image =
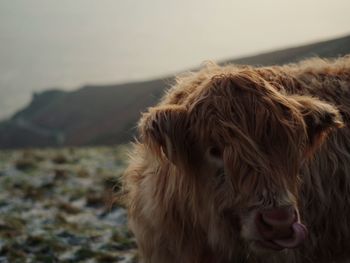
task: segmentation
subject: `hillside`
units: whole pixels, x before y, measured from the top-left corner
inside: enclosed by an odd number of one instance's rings
[[[172,77],[168,78],[148,81],[105,86],[86,86],[72,92],[65,92],[57,90],[47,91],[34,95],[31,103],[25,108],[14,114],[12,118],[0,123],[0,148],[16,148],[58,146],[74,146],[124,143],[134,136],[136,122],[142,111],[156,102],[164,91],[171,83]],[[222,64],[233,63],[240,64],[263,65],[282,64],[296,61],[314,56],[327,58],[341,56],[350,53],[350,36],[341,38],[262,54],[238,59],[223,61]]]

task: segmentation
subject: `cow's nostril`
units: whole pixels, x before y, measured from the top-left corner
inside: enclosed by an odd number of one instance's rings
[[[262,214],[260,213],[258,216],[259,223],[265,228],[268,229],[272,229],[273,227],[272,225],[265,221],[265,220]]]
[[[273,238],[275,231],[274,227],[265,221],[262,214],[260,213],[258,213],[256,217],[256,221],[255,222],[258,229],[260,233],[265,239],[269,239]]]

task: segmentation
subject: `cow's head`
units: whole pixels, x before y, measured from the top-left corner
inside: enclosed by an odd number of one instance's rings
[[[317,150],[331,130],[342,126],[341,118],[336,108],[313,97],[289,95],[280,87],[275,87],[250,70],[243,70],[239,73],[214,76],[210,81],[200,85],[177,104],[167,104],[150,109],[144,116],[140,126],[142,139],[155,153],[170,162],[182,172],[179,188],[182,195],[182,206],[189,204],[189,208],[183,210],[192,212],[193,224],[200,225],[207,236],[209,244],[214,248],[231,251],[238,247],[250,250],[256,253],[263,251],[277,251],[286,248],[295,248],[307,238],[307,228],[300,217],[298,209],[300,186],[303,180],[299,175],[300,168]],[[192,188],[185,184],[196,184]]]

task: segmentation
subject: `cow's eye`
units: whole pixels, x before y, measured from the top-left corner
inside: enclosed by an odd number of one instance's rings
[[[215,146],[213,146],[209,148],[209,153],[210,157],[218,159],[221,159],[222,157],[222,151],[219,147]]]
[[[217,167],[223,167],[223,151],[220,147],[214,146],[212,146],[207,149],[207,154],[206,152],[207,159],[209,162]]]

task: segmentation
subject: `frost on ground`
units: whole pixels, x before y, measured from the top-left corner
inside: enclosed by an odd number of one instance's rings
[[[0,262],[129,262],[137,262],[135,242],[127,228],[127,222],[125,210],[116,204],[111,207],[107,205],[112,195],[120,185],[119,178],[124,168],[125,147],[105,148],[83,148],[7,151],[0,151]]]

